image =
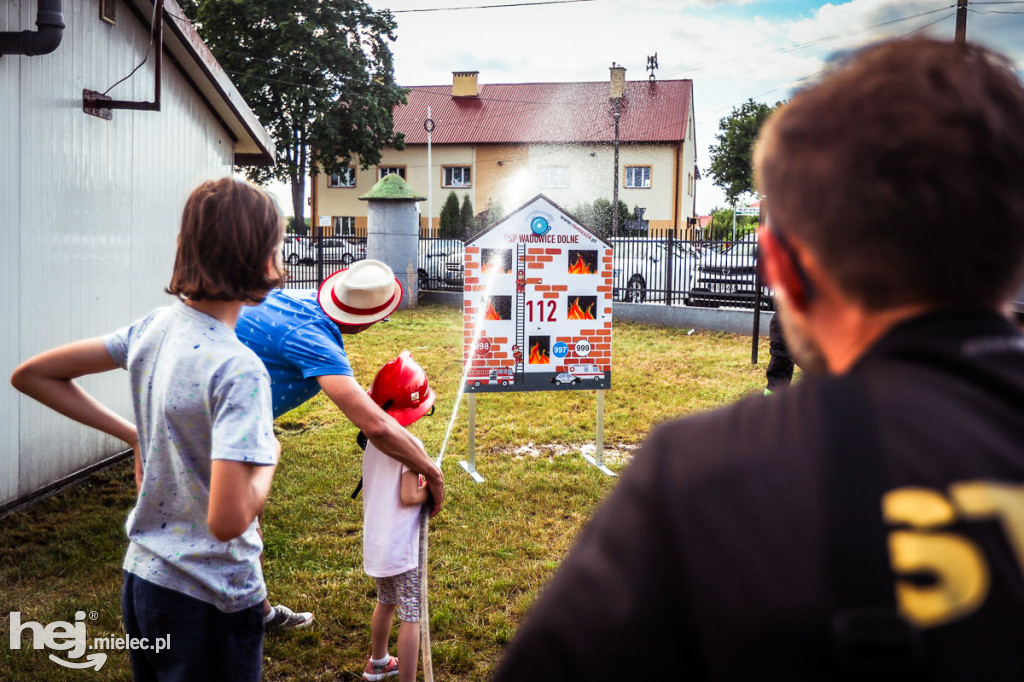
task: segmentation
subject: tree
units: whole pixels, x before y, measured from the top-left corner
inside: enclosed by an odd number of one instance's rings
[[[712,226],[711,231],[707,238],[714,240],[731,241],[733,237],[733,209],[716,207],[712,211]],[[739,239],[755,230],[758,224],[756,216],[736,216],[736,239]]]
[[[588,208],[585,204],[581,211],[583,215],[576,214],[576,217],[580,219],[587,228],[597,236],[607,239],[612,237],[612,202],[605,198],[598,198]],[[619,200],[618,205],[620,236],[624,233],[624,228],[626,221],[634,218],[624,201]]]
[[[489,200],[487,209],[478,214],[475,218],[473,230],[473,236],[487,229],[499,220],[504,217],[505,213],[500,200],[492,199]]]
[[[276,164],[271,167],[250,167],[246,172],[250,179],[260,183],[272,178],[290,183],[294,216],[305,215],[305,179],[310,170],[327,173],[339,172],[357,156],[363,170],[380,161],[382,147],[404,148],[404,135],[394,132],[392,111],[395,105],[406,102],[405,92],[394,83],[390,42],[394,40],[395,21],[389,11],[375,11],[361,0],[180,0],[179,6],[192,18],[198,31],[276,144]]]
[[[725,191],[727,202],[734,206],[741,195],[755,192],[752,164],[752,151],[761,127],[771,113],[781,102],[771,106],[756,102],[751,99],[734,109],[730,115],[720,120],[719,125],[720,134],[716,135],[717,144],[710,149],[711,163],[709,171],[714,178],[714,184]]]
[[[461,233],[464,239],[468,239],[472,234],[474,227],[474,211],[472,203],[468,194],[464,196],[461,207],[459,225]]]
[[[459,201],[456,194],[453,190],[447,197],[441,210],[440,216],[439,237],[449,239],[457,239],[461,237],[462,233],[460,223],[461,214]]]

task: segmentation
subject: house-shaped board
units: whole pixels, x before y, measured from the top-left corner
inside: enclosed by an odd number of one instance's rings
[[[464,366],[468,366],[465,389],[470,392],[608,389],[611,382],[612,303],[612,248],[543,195],[538,196],[466,244],[464,287]]]

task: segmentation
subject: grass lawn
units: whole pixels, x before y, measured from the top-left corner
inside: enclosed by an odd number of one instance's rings
[[[582,446],[596,442],[596,399],[592,391],[480,394],[477,403],[477,468],[487,481],[477,486],[456,464],[466,456],[467,432],[464,401],[443,461],[448,495],[444,511],[431,522],[430,606],[434,669],[436,680],[485,680],[535,597],[573,543],[574,536],[616,481],[587,464],[580,454]],[[264,680],[358,680],[369,651],[369,624],[374,594],[374,582],[361,571],[361,501],[348,498],[360,477],[360,455],[353,426],[321,395],[277,421],[284,454],[265,513],[266,574],[271,600],[317,614],[313,627],[302,631],[269,634],[265,642]],[[89,613],[88,638],[120,635],[120,564],[126,545],[122,524],[134,501],[130,463],[124,462],[28,509],[0,519],[0,619],[5,637],[9,631],[9,611],[21,611],[23,621],[73,621],[76,610]],[[655,423],[678,415],[707,410],[762,389],[768,342],[761,343],[759,367],[750,365],[750,337],[664,328],[617,322],[613,342],[613,382],[605,401],[606,464],[615,471],[626,467],[629,455]],[[361,384],[368,385],[377,369],[406,347],[425,369],[438,395],[436,414],[410,427],[432,454],[437,455],[454,405],[461,369],[461,310],[421,306],[348,341],[349,356]],[[44,651],[31,649],[27,631],[20,651],[0,645],[0,680],[130,680],[127,652],[111,650],[100,672],[68,670],[51,662]]]

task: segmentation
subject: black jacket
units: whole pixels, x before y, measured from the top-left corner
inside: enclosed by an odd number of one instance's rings
[[[808,379],[772,397],[755,396],[717,411],[657,427],[595,515],[521,627],[498,668],[496,681],[617,680],[649,675],[657,679],[713,680],[820,680],[836,678],[830,622],[837,604],[829,567],[825,465],[834,441],[825,425],[830,403],[823,396],[823,382],[856,382],[862,387],[872,433],[849,432],[849,451],[877,442],[890,552],[901,612],[918,625],[924,637],[929,680],[1024,680],[1024,338],[1006,319],[984,310],[934,312],[903,323],[882,338],[843,379]]]

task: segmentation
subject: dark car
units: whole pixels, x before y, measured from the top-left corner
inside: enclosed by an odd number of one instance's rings
[[[751,234],[720,252],[709,252],[696,268],[689,291],[688,305],[702,307],[738,307],[753,308],[755,303],[756,251],[757,246],[756,234]],[[774,302],[771,289],[761,284],[761,309],[774,310]]]

